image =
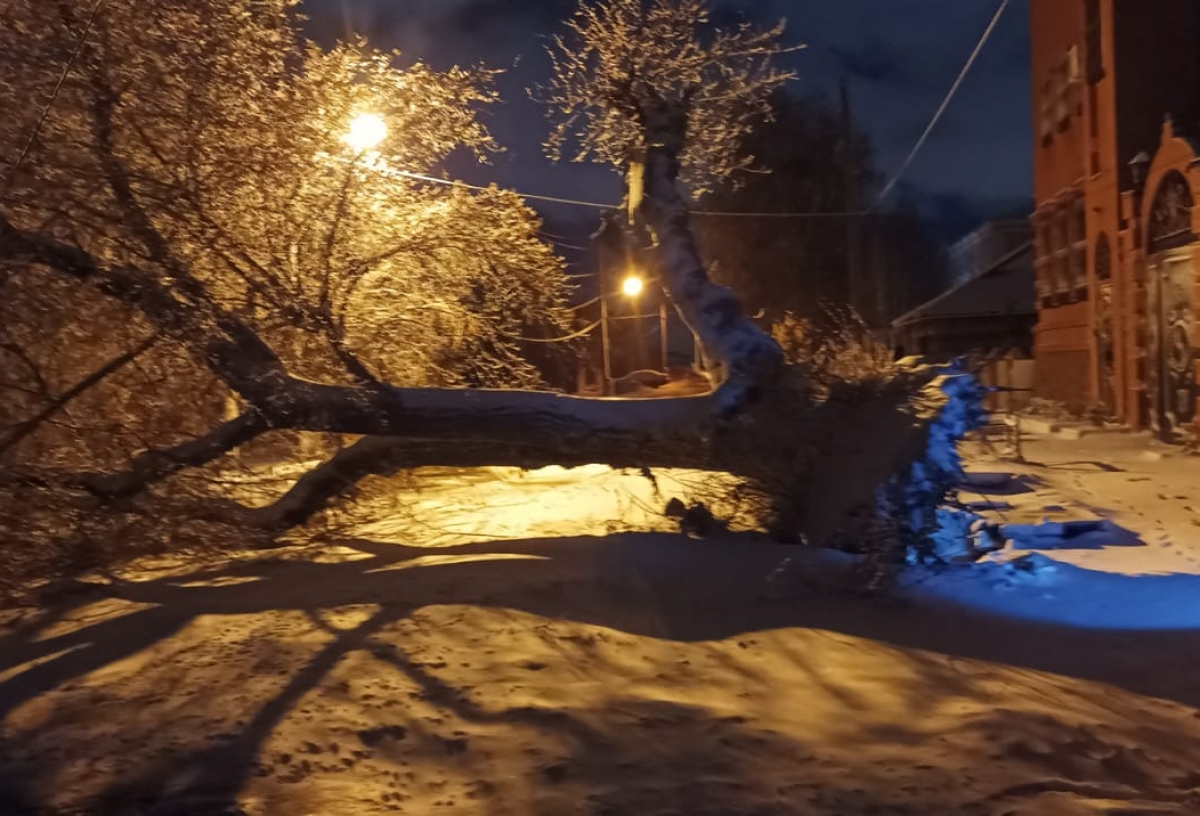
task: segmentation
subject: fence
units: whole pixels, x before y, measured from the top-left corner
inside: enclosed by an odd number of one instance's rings
[[[983,363],[979,372],[979,377],[982,384],[995,390],[990,392],[986,401],[986,406],[989,411],[995,413],[1010,413],[1019,411],[1026,407],[1031,399],[1034,382],[1035,360],[1024,358],[1010,352],[1006,356],[990,359]]]

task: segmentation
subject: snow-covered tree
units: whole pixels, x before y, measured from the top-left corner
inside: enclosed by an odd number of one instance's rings
[[[554,75],[544,94],[557,122],[547,146],[552,157],[582,161],[593,160],[625,169],[661,142],[678,157],[681,178],[697,197],[716,186],[727,186],[733,176],[753,166],[753,157],[743,151],[746,139],[771,112],[770,100],[773,92],[795,76],[776,65],[778,56],[788,50],[782,46],[783,23],[765,31],[745,22],[730,31],[709,26],[709,0],[604,0],[581,4],[567,24],[568,34],[553,40]]]
[[[0,79],[4,108],[27,113],[0,124],[0,156],[16,159],[73,46],[82,43],[49,114],[19,168],[7,201],[14,223],[47,231],[112,264],[134,266],[164,281],[183,268],[226,307],[242,313],[266,333],[279,324],[321,340],[305,344],[297,366],[324,350],[360,379],[379,371],[413,384],[444,378],[501,384],[506,364],[513,382],[531,384],[537,380],[509,338],[537,326],[559,334],[564,281],[558,261],[531,237],[537,222],[515,196],[494,192],[478,197],[416,181],[396,171],[426,173],[454,150],[469,150],[482,157],[496,147],[475,114],[493,98],[488,70],[433,71],[421,64],[396,69],[397,54],[377,53],[358,41],[324,52],[298,38],[287,0],[260,2],[108,2],[93,20],[82,3],[12,3],[3,13],[3,52],[16,69]],[[514,304],[522,319],[494,325],[470,301],[517,288],[530,297]],[[359,324],[387,328],[391,342],[364,360],[350,338],[364,336]],[[447,366],[442,351],[487,336],[473,347],[485,355],[477,369]],[[348,136],[364,121],[381,129],[369,151]]]
[[[622,467],[687,466],[742,473],[778,458],[810,477],[830,460],[854,474],[854,483],[811,503],[831,520],[893,472],[919,422],[910,408],[915,379],[858,412],[810,400],[804,388],[781,389],[752,409],[753,398],[778,382],[780,347],[743,316],[731,292],[708,281],[691,235],[680,170],[698,189],[746,165],[738,145],[786,74],[772,67],[779,31],[707,32],[703,5],[695,0],[606,0],[581,7],[560,50],[549,100],[576,121],[585,151],[602,160],[644,169],[645,197],[638,211],[657,239],[665,289],[703,343],[719,388],[707,396],[656,400],[585,399],[547,392],[462,387],[535,381],[520,353],[524,337],[562,333],[564,284],[558,260],[535,236],[537,220],[511,192],[446,189],[420,179],[457,150],[484,156],[496,147],[475,114],[493,96],[484,68],[432,71],[354,42],[323,52],[300,37],[292,0],[116,0],[85,7],[70,0],[15,0],[0,10],[0,108],[20,114],[0,121],[0,170],[7,181],[0,203],[0,263],[7,278],[27,287],[46,271],[123,304],[145,329],[208,370],[236,397],[242,413],[170,448],[153,439],[123,468],[81,473],[9,472],[0,481],[65,486],[110,499],[128,497],[182,468],[205,464],[274,428],[364,436],[306,474],[274,505],[234,516],[275,531],[302,522],[365,475],[427,465],[571,465],[600,462]],[[878,432],[897,431],[867,451],[854,440],[865,421]],[[163,407],[151,394],[141,412]],[[786,445],[769,430],[787,426]]]
[[[7,182],[0,211],[12,226],[128,274],[147,278],[196,308],[202,300],[233,315],[273,345],[295,375],[350,383],[382,379],[404,385],[539,386],[542,379],[523,354],[522,337],[559,336],[568,324],[562,263],[536,235],[538,220],[516,195],[495,189],[478,194],[416,180],[404,173],[430,173],[453,151],[470,151],[483,158],[496,147],[475,114],[492,99],[491,72],[476,68],[436,72],[419,63],[398,69],[398,55],[374,51],[361,41],[323,51],[299,38],[287,0],[220,2],[111,0],[103,5],[20,0],[0,10],[0,103],[8,113],[0,123],[0,178]],[[66,298],[59,312],[76,317],[70,333],[46,334],[44,315],[16,313],[17,299],[7,299],[5,328],[27,337],[8,337],[9,357],[26,352],[65,385],[121,352],[151,330],[119,317],[88,323],[93,308]],[[39,288],[26,269],[6,283]],[[171,409],[169,389],[157,412]]]

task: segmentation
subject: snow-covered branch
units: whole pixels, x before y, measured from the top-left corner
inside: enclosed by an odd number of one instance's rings
[[[546,148],[554,159],[569,155],[576,161],[592,160],[622,168],[654,144],[648,130],[648,120],[661,106],[680,108],[686,124],[679,176],[697,194],[730,182],[733,175],[749,166],[750,158],[742,152],[742,141],[769,112],[768,97],[795,75],[775,65],[778,56],[794,49],[782,46],[783,22],[765,30],[746,23],[734,28],[710,30],[708,0],[602,0],[596,3],[582,3],[567,24],[568,34],[553,39],[549,50],[554,62],[554,77],[537,95],[548,104],[557,123]]]

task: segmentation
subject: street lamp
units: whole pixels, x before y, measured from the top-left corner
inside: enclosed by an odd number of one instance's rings
[[[348,133],[345,138],[346,143],[358,153],[364,153],[378,147],[388,135],[388,125],[380,115],[372,113],[363,113],[358,115],[351,121]]]
[[[643,324],[639,297],[643,292],[645,287],[643,279],[635,273],[631,273],[622,281],[622,291],[631,301],[633,314],[629,315],[633,322],[633,329],[635,340],[634,352],[635,356],[635,369],[640,369],[645,363],[645,339],[642,332]]]
[[[1131,179],[1135,192],[1140,193],[1146,181],[1147,172],[1151,164],[1151,156],[1145,151],[1140,151],[1129,163]]]
[[[636,342],[637,365],[643,365],[645,356],[645,338],[642,331],[642,321],[647,315],[642,314],[639,298],[645,291],[645,280],[636,273],[631,273],[622,281],[621,292],[630,299],[634,313],[626,317],[616,319],[627,319],[635,321],[634,331]],[[601,311],[601,339],[603,359],[603,372],[606,394],[611,378],[611,365],[610,342],[608,323],[609,319],[607,296],[602,294],[600,299]],[[668,318],[665,295],[659,302],[659,340],[662,372],[669,375]]]
[[[641,364],[644,360],[645,337],[642,331],[642,317],[653,316],[641,314],[637,298],[643,293],[645,285],[643,279],[635,274],[631,274],[623,282],[621,291],[633,301],[635,314],[631,317],[638,322],[636,327],[638,363]],[[669,377],[669,358],[667,312],[665,295],[659,297],[659,308],[658,312],[660,356],[660,360],[663,373]]]
[[[600,298],[601,318],[601,344],[603,361],[602,368],[604,383],[603,392],[609,394],[613,382],[611,360],[608,299],[610,294],[602,291]],[[627,317],[635,319],[641,316],[637,313],[639,308],[638,298],[644,290],[645,284],[641,277],[635,273],[629,273],[621,283],[621,293],[632,301],[635,314]],[[641,358],[641,341],[640,334],[635,328],[635,335],[638,340],[638,362]]]

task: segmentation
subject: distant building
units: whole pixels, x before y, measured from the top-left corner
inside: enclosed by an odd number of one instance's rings
[[[951,284],[958,284],[974,278],[1014,250],[1032,241],[1032,225],[1027,218],[989,221],[954,244],[947,250],[947,270]]]
[[[969,355],[992,357],[1008,355],[1028,359],[1032,351],[1034,325],[1037,319],[1032,241],[1027,241],[941,294],[898,318],[892,324],[894,345],[899,355],[916,355],[944,360]]]
[[[1034,214],[1038,307],[1035,341],[1038,395],[1081,407],[1100,402],[1129,425],[1154,428],[1169,438],[1196,422],[1196,266],[1200,212],[1193,205],[1200,192],[1200,145],[1190,137],[1200,123],[1200,3],[1190,0],[1031,0],[1036,210]]]

